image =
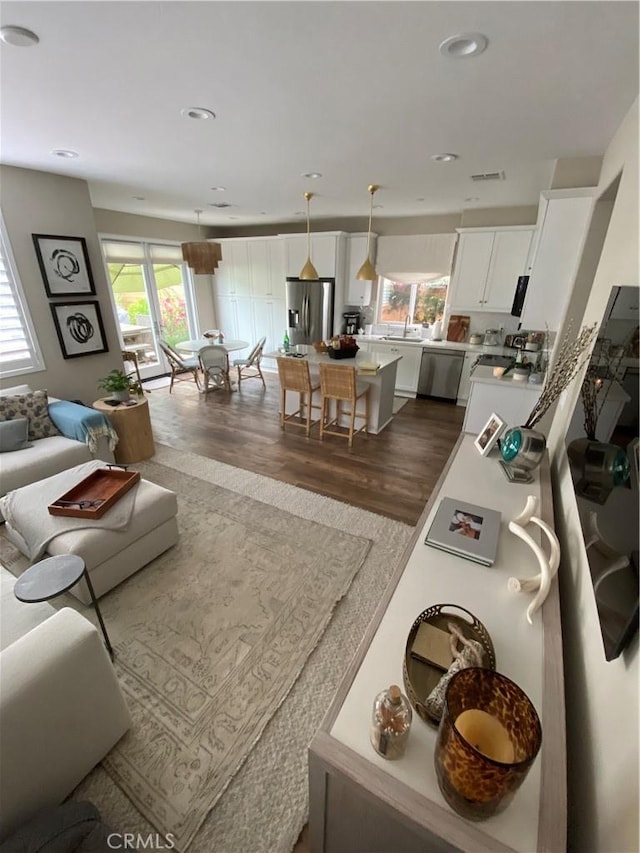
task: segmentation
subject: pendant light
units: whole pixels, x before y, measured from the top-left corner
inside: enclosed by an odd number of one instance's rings
[[[200,238],[200,242],[181,243],[181,247],[183,259],[195,274],[213,274],[219,263],[222,259],[221,247],[218,243],[207,241],[202,241],[200,222],[200,217],[202,210],[195,209],[197,218],[198,232]]]
[[[313,197],[314,193],[310,192],[305,192],[304,197],[307,203],[307,243],[308,255],[307,260],[298,277],[302,280],[318,280],[319,277],[316,269],[311,261],[310,252],[311,243],[310,240],[310,215],[309,211],[310,203],[310,199]]]
[[[373,200],[374,195],[380,186],[372,184],[368,188],[371,197],[370,204],[370,211],[367,242],[367,254],[366,259],[360,268],[356,276],[357,280],[373,281],[379,278],[370,258],[370,247],[372,222]]]

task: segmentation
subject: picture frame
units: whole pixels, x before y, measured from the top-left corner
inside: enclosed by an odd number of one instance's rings
[[[73,301],[61,303],[50,303],[51,310],[60,346],[64,359],[76,358],[87,355],[107,352],[106,337],[100,310],[99,302],[95,299],[85,301]]]
[[[85,239],[81,237],[73,237],[38,234],[31,234],[46,292],[49,297],[92,295],[96,293]]]
[[[487,422],[475,440],[474,445],[479,452],[484,456],[488,455],[496,443],[506,426],[505,422],[497,413],[492,413]]]

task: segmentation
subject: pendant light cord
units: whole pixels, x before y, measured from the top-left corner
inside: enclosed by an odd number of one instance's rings
[[[305,196],[307,204],[307,241],[308,255],[308,259],[310,259],[310,200],[313,194],[309,192],[305,192]]]

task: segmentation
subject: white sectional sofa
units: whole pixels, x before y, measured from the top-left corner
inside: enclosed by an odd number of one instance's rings
[[[63,435],[53,435],[33,441],[30,446],[24,449],[0,453],[0,496],[28,484],[45,478],[94,458],[107,462],[114,462],[114,457],[110,445],[118,438],[114,436],[105,435],[97,436],[90,446],[87,442]],[[1,390],[0,397],[8,397],[33,392],[27,384]],[[50,396],[49,403],[61,402]]]
[[[42,809],[61,803],[131,726],[131,718],[100,633],[88,620],[69,607],[57,611],[47,604],[23,604],[13,596],[14,577],[0,566],[1,615],[0,636],[0,810],[1,817],[0,842]]]

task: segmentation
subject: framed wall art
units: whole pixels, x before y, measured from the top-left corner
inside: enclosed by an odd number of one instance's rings
[[[80,237],[72,237],[32,234],[36,253],[46,292],[49,297],[64,296],[74,296],[96,293],[85,240]]]
[[[506,426],[505,422],[497,414],[493,413],[474,442],[475,447],[483,456],[488,455]]]
[[[62,303],[54,303],[50,305],[63,357],[67,359],[93,354],[107,352],[106,338],[98,301],[74,301]]]

